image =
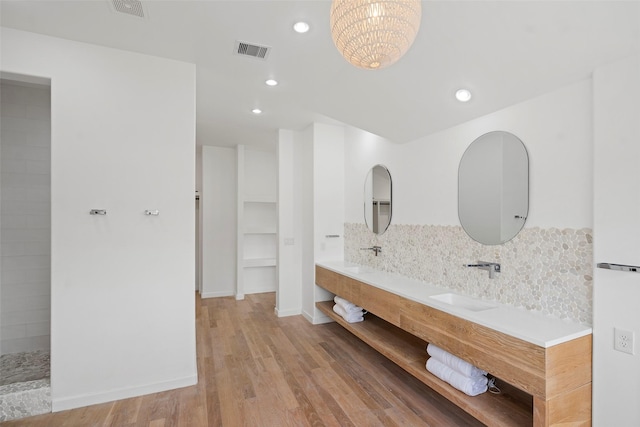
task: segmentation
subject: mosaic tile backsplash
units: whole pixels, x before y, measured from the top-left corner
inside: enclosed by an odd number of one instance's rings
[[[383,235],[377,236],[368,230],[364,224],[346,222],[344,231],[345,241],[345,260],[416,279],[449,289],[463,294],[514,306],[556,317],[590,325],[592,324],[592,229],[524,228],[514,239],[502,245],[488,246],[476,242],[469,237],[460,226],[404,225],[391,225]],[[462,266],[479,260],[500,263],[503,271],[490,280],[487,271]],[[360,248],[380,245],[383,252],[376,257],[372,251],[364,251]]]

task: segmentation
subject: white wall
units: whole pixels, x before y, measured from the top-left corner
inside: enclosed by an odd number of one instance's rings
[[[344,127],[315,123],[314,128],[314,237],[315,242],[314,253],[314,261],[339,260],[344,258],[344,178],[345,162],[344,155],[345,133]],[[314,323],[329,321],[315,307],[315,301],[324,301],[332,299],[333,295],[315,284],[315,271],[314,274]]]
[[[275,152],[251,149],[245,149],[245,165],[244,169],[245,185],[245,189],[244,200],[262,200],[275,201],[277,192],[277,164]]]
[[[202,182],[200,204],[202,215],[201,229],[202,233],[202,290],[201,294],[203,298],[235,295],[236,286],[236,203],[237,199],[236,176],[236,149],[224,147],[202,146]]]
[[[202,238],[202,232],[201,228],[202,224],[202,214],[201,203],[198,198],[195,203],[196,207],[196,212],[195,219],[196,223],[195,240],[196,240],[195,245],[196,260],[195,265],[195,273],[196,279],[195,288],[198,292],[202,293],[202,247],[203,243]],[[196,153],[195,165],[196,175],[196,195],[199,197],[202,187],[202,146],[196,146]]]
[[[294,175],[294,132],[290,130],[280,130],[277,147],[278,181],[277,179],[278,231],[277,275],[276,312],[279,317],[300,314],[302,307],[301,267],[300,238],[296,238],[296,223],[294,194],[296,194],[295,188],[299,182]]]
[[[294,189],[294,212],[296,227],[296,238],[300,259],[301,303],[301,311],[307,320],[313,322],[315,310],[314,289],[315,285],[314,230],[314,185],[313,134],[313,124],[303,130],[294,134],[294,178],[297,183]]]
[[[194,253],[195,67],[190,64],[2,28],[2,71],[51,78],[52,142],[52,261],[51,376],[54,411],[193,384],[197,381],[195,352]],[[90,216],[89,209],[107,209],[107,216]],[[144,216],[145,209],[159,209],[160,216]]]
[[[24,352],[50,349],[51,283],[50,275],[51,209],[50,160],[51,156],[50,87],[10,83],[3,81],[0,91],[1,133],[0,139],[1,205],[0,221],[2,250],[1,255],[0,301],[1,307],[0,354]]]
[[[286,248],[289,253],[287,267],[296,269],[287,279],[280,281],[278,293],[289,292],[294,286],[300,286],[301,292],[300,296],[301,312],[311,323],[322,323],[330,320],[315,308],[315,302],[330,299],[332,295],[315,285],[315,261],[343,258],[344,242],[344,128],[340,126],[313,123],[300,132],[281,131],[279,144],[281,177],[279,197],[280,205],[280,215],[285,215],[293,220],[294,228],[286,231],[294,234],[285,237],[293,238],[295,243],[293,248]],[[293,188],[284,185],[284,179],[291,179],[294,183]],[[283,242],[279,250],[285,249]],[[284,278],[284,273],[280,272],[280,278]],[[336,235],[340,237],[326,237]]]
[[[465,150],[476,138],[490,131],[501,130],[509,131],[521,139],[529,154],[530,177],[529,214],[526,227],[592,227],[592,141],[591,118],[592,93],[590,80],[586,80],[432,135],[401,145],[395,145],[385,140],[362,131],[348,129],[345,152],[346,210],[346,222],[363,223],[362,202],[362,187],[368,170],[377,163],[385,164],[391,173],[393,184],[393,224],[459,225],[457,207],[458,165]]]
[[[344,156],[345,222],[364,223],[364,214],[363,207],[365,179],[371,168],[377,164],[381,164],[388,167],[390,161],[394,164],[403,164],[402,160],[397,160],[399,146],[383,138],[360,129],[354,127],[346,126],[344,140]],[[396,197],[397,186],[396,177],[391,169],[392,189],[394,201]],[[396,221],[394,216],[392,222]],[[395,203],[393,209],[395,212]]]
[[[594,78],[594,263],[613,263],[640,266],[640,170],[637,163],[640,158],[640,107],[637,102],[640,97],[640,57],[635,57],[595,70]],[[640,313],[637,306],[640,301],[640,274],[607,270],[596,268],[594,278],[594,381],[593,404],[594,425],[628,427],[640,425]],[[613,350],[614,327],[633,332],[635,339],[634,355]]]

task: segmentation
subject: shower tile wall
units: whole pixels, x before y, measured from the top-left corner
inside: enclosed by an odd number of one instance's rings
[[[51,204],[50,191],[51,125],[50,87],[16,85],[3,80],[0,86],[0,304],[0,354],[50,349],[50,240]]]

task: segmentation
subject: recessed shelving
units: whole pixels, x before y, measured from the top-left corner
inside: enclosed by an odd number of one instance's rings
[[[244,267],[246,268],[263,267],[275,267],[276,265],[276,258],[255,258],[251,259],[244,259]]]
[[[237,271],[238,289],[237,296],[241,296],[246,293],[265,292],[275,290],[275,273],[277,246],[277,207],[275,194],[276,182],[276,166],[275,157],[271,154],[259,151],[247,150],[242,146],[238,146],[238,262]]]

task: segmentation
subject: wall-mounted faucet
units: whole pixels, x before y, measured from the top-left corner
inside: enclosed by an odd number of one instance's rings
[[[361,248],[361,250],[370,250],[374,251],[375,255],[375,256],[379,256],[378,255],[382,250],[381,246],[372,246],[374,247],[366,248]]]
[[[478,260],[476,264],[464,264],[465,267],[471,267],[478,268],[489,271],[489,278],[492,279],[494,278],[496,273],[501,273],[501,265],[498,263],[479,261]]]

